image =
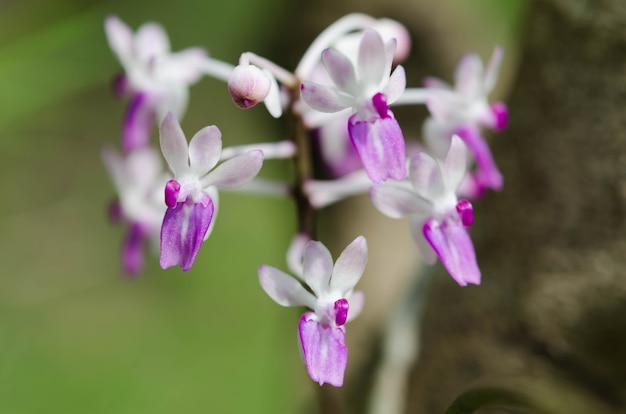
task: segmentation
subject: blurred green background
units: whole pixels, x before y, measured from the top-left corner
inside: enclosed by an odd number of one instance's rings
[[[121,69],[106,42],[103,29],[104,16],[114,12],[134,29],[149,20],[161,22],[169,33],[174,51],[191,46],[205,46],[216,58],[236,63],[240,52],[277,53],[271,45],[282,38],[281,21],[297,14],[298,3],[285,0],[236,0],[227,2],[157,1],[8,0],[0,2],[0,186],[2,193],[0,216],[0,413],[173,413],[177,412],[264,413],[306,412],[312,388],[296,349],[297,311],[285,311],[268,299],[257,284],[256,268],[261,262],[284,268],[284,253],[294,229],[294,215],[290,201],[224,193],[214,233],[203,247],[192,270],[184,274],[179,268],[162,271],[152,256],[146,273],[133,280],[120,276],[119,250],[124,229],[108,224],[105,209],[114,192],[100,161],[100,149],[106,143],[118,144],[125,103],[114,99],[109,81]],[[223,132],[225,145],[283,139],[281,127],[259,107],[244,114],[232,105],[224,84],[207,78],[191,89],[190,107],[182,125],[189,137],[204,125],[217,124]],[[473,50],[489,53],[495,42],[510,42],[512,30],[499,18],[517,13],[519,1],[502,8],[497,1],[475,2],[480,9],[449,8],[494,22],[488,34],[477,19],[467,21],[482,29],[476,38],[488,39]],[[289,175],[289,165],[267,162],[264,175]],[[494,13],[486,17],[478,12],[487,9]]]

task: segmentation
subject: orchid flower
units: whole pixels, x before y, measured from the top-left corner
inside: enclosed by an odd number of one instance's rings
[[[378,31],[368,29],[363,32],[359,45],[356,63],[345,54],[333,48],[326,49],[322,54],[322,61],[335,86],[331,86],[305,80],[301,86],[301,96],[305,103],[316,110],[325,113],[335,113],[349,109],[351,114],[347,124],[349,136],[370,179],[376,184],[389,178],[400,180],[406,176],[406,158],[404,140],[400,127],[388,105],[392,103],[403,93],[406,84],[404,69],[399,65],[392,73],[391,68],[396,48],[396,40],[392,39],[385,43]]]
[[[105,148],[102,153],[102,158],[118,194],[118,200],[112,204],[111,213],[112,220],[125,222],[129,227],[122,248],[122,266],[125,273],[132,276],[141,272],[144,266],[143,247],[146,241],[153,245],[158,246],[162,218],[165,211],[161,196],[161,189],[169,177],[163,172],[161,160],[157,152],[150,147],[134,151],[126,155],[120,155],[111,148]]]
[[[263,162],[263,152],[259,150],[251,150],[235,156],[216,167],[222,151],[221,131],[215,126],[209,126],[202,129],[193,136],[189,144],[175,116],[170,112],[162,122],[160,129],[160,142],[163,155],[174,176],[165,186],[165,203],[167,207],[161,230],[161,251],[160,264],[164,269],[179,264],[185,272],[192,266],[202,242],[208,238],[212,230],[218,208],[218,196],[217,187],[234,188],[251,181],[258,174]]]
[[[359,236],[347,246],[334,264],[330,252],[321,242],[310,241],[304,246],[301,263],[291,263],[290,267],[298,273],[296,279],[278,269],[262,264],[258,270],[260,284],[266,293],[277,303],[282,306],[307,306],[311,311],[303,313],[298,326],[300,343],[304,360],[310,377],[321,385],[328,383],[334,386],[342,386],[347,363],[348,351],[345,345],[345,324],[360,315],[365,298],[361,292],[353,292],[354,287],[363,274],[367,260],[367,245],[364,237]],[[296,239],[296,243],[302,244],[300,239]]]
[[[481,274],[476,262],[474,247],[466,229],[473,224],[473,207],[467,200],[458,200],[456,194],[466,172],[467,152],[466,146],[458,136],[453,136],[449,150],[443,162],[435,159],[425,153],[419,153],[411,157],[409,170],[410,186],[385,184],[373,187],[370,191],[372,202],[383,214],[393,218],[410,217],[411,232],[425,263],[432,264],[439,258],[452,277],[459,285],[480,284]]]
[[[503,178],[494,161],[487,143],[481,133],[481,126],[499,131],[506,127],[508,116],[507,107],[501,101],[489,105],[488,96],[495,84],[503,53],[501,48],[496,48],[485,71],[481,60],[476,54],[468,54],[462,58],[456,70],[454,88],[436,78],[427,78],[425,82],[426,87],[434,91],[447,91],[452,93],[432,93],[427,100],[427,105],[431,115],[424,123],[423,132],[425,139],[435,154],[441,157],[443,152],[448,147],[451,136],[455,134],[463,139],[473,154],[477,165],[476,172],[468,177],[468,182],[465,183],[463,192],[473,196],[479,196],[487,189],[501,190],[503,183]]]
[[[188,87],[200,79],[209,60],[206,51],[201,48],[189,48],[173,54],[170,50],[170,44],[166,33],[160,24],[153,23],[143,24],[135,33],[116,16],[109,16],[105,21],[105,29],[109,45],[119,60],[125,72],[119,77],[115,84],[118,93],[131,98],[126,112],[123,130],[123,147],[125,152],[148,145],[151,127],[156,121],[158,125],[170,110],[178,117],[182,117],[186,109],[188,98]]]

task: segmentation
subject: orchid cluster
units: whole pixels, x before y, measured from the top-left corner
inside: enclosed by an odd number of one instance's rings
[[[144,269],[144,244],[159,252],[161,268],[180,266],[184,272],[192,267],[202,245],[211,233],[218,213],[219,188],[243,189],[295,198],[300,228],[287,252],[287,263],[293,277],[272,266],[260,265],[257,272],[261,287],[278,305],[307,307],[298,324],[300,348],[310,377],[320,384],[343,385],[348,352],[345,343],[345,324],[358,316],[364,303],[364,295],[354,289],[364,272],[368,256],[366,240],[360,235],[347,246],[334,264],[329,250],[314,237],[314,211],[358,193],[369,193],[373,206],[391,218],[409,217],[410,231],[424,263],[434,264],[438,258],[458,285],[480,284],[481,276],[468,228],[473,224],[473,207],[468,199],[476,200],[488,190],[500,190],[504,182],[481,131],[485,128],[500,131],[507,125],[507,110],[503,103],[489,103],[488,96],[495,84],[503,51],[497,47],[485,70],[478,55],[466,55],[458,66],[453,87],[436,78],[427,78],[424,88],[407,88],[404,68],[397,64],[408,56],[411,36],[399,22],[351,13],[331,25],[314,40],[293,72],[249,51],[242,54],[236,66],[215,59],[200,47],[171,53],[166,31],[156,23],[143,24],[135,33],[116,16],[106,18],[105,30],[109,44],[124,70],[114,81],[115,91],[129,100],[121,132],[121,154],[107,147],[102,156],[118,195],[110,210],[111,218],[128,226],[122,249],[123,272],[134,276]],[[226,81],[233,103],[244,110],[263,102],[273,118],[293,117],[294,135],[283,141],[222,148],[221,131],[214,125],[201,129],[188,142],[180,125],[188,101],[189,87],[205,75]],[[423,124],[423,145],[409,145],[392,110],[393,106],[425,103],[431,115]],[[293,183],[264,181],[256,177],[266,159],[293,159],[298,174]],[[167,170],[150,139],[157,125],[160,148]],[[326,180],[311,174],[313,162],[326,172]]]

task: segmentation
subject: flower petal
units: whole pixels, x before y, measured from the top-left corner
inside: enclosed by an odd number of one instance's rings
[[[140,273],[144,267],[144,261],[143,244],[144,236],[141,227],[138,223],[132,223],[124,239],[122,250],[122,265],[124,273],[130,276],[134,276]]]
[[[133,31],[120,19],[114,15],[109,15],[105,21],[105,31],[109,45],[112,50],[117,56],[121,63],[126,68],[132,59],[133,49]]]
[[[166,54],[170,51],[170,46],[168,37],[162,26],[156,23],[146,23],[141,26],[138,29],[135,36],[135,52],[144,62]]]
[[[503,54],[503,48],[499,46],[495,48],[485,71],[484,80],[484,94],[488,95],[495,85],[496,81],[497,83],[498,74],[502,60]]]
[[[165,215],[161,231],[161,245],[160,264],[163,269],[173,266],[178,265],[182,267],[183,271],[189,270],[193,264],[204,239],[212,219],[214,210],[214,206],[212,200],[207,197],[205,206],[203,203],[178,203],[175,208],[168,208]]]
[[[488,145],[484,138],[477,127],[473,125],[465,125],[456,131],[457,135],[462,139],[473,154],[476,160],[477,168],[477,178],[486,188],[490,188],[497,191],[502,189],[503,183],[503,177],[496,165]]]
[[[478,285],[480,284],[481,274],[477,264],[473,245],[467,231],[463,226],[458,224],[444,223],[440,225],[429,219],[424,225],[423,230],[425,238],[436,252],[442,263],[454,280],[461,286],[465,286],[469,283]]]
[[[263,152],[260,150],[253,150],[227,160],[211,171],[201,181],[201,185],[205,188],[212,186],[218,186],[232,188],[240,186],[250,181],[257,175],[261,168],[263,163]]]
[[[390,112],[391,116],[384,118],[378,118],[373,121],[355,121],[356,114],[351,117],[348,124],[350,138],[370,179],[377,184],[389,178],[402,181],[406,175],[406,157],[404,137],[397,121]]]
[[[206,175],[217,163],[220,157],[222,146],[221,133],[218,127],[212,125],[204,128],[197,132],[192,138],[189,144],[189,158],[191,171],[199,177]]]
[[[189,152],[187,141],[178,121],[175,115],[170,112],[166,116],[162,122],[160,128],[160,142],[161,150],[165,159],[175,176],[179,176],[185,173],[189,170],[188,160]]]
[[[424,224],[427,218],[423,215],[416,215],[410,218],[410,226],[411,234],[421,256],[423,262],[428,265],[432,265],[436,263],[437,259],[437,254],[435,251],[426,239],[423,230]]]
[[[322,53],[322,61],[331,79],[339,89],[352,95],[358,94],[358,86],[354,69],[352,62],[342,53],[333,48],[327,49]]]
[[[457,67],[455,74],[455,89],[463,95],[469,97],[483,96],[483,63],[479,56],[475,54],[467,54],[462,57]]]
[[[301,96],[305,103],[314,109],[321,112],[330,113],[338,112],[351,106],[351,98],[341,93],[335,88],[315,83],[316,82],[304,81],[301,86]]]
[[[417,193],[424,198],[428,200],[433,200],[441,196],[445,190],[442,173],[441,169],[437,161],[427,154],[422,152],[412,156],[409,169],[409,174],[411,182]]]
[[[370,195],[372,202],[377,209],[387,216],[393,218],[401,218],[415,214],[419,212],[429,212],[433,209],[431,203],[419,197],[414,193],[405,189],[384,185],[381,185],[370,188]]]
[[[277,303],[282,306],[305,306],[314,309],[316,300],[314,296],[305,289],[297,280],[285,273],[271,266],[262,265],[258,267],[259,282],[264,291]]]
[[[342,387],[345,370],[347,364],[348,350],[345,345],[345,329],[342,327],[333,327],[329,325],[322,325],[317,321],[311,318],[311,313],[305,313],[301,318],[299,324],[299,334],[304,358],[310,378],[321,385],[327,383],[337,387]]]
[[[387,103],[391,104],[397,100],[404,92],[406,88],[406,76],[404,68],[401,66],[397,66],[389,78],[387,86],[384,88],[383,92],[387,98]]]
[[[450,147],[444,161],[442,168],[443,178],[446,188],[455,190],[458,189],[466,173],[467,165],[467,147],[459,136],[454,135],[451,140]]]
[[[150,134],[153,126],[155,115],[154,110],[150,102],[150,97],[144,93],[136,93],[131,99],[127,107],[124,120],[122,138],[122,146],[125,152],[129,152],[141,148],[148,147],[150,140]]]
[[[345,297],[356,285],[364,272],[368,257],[367,241],[363,236],[359,236],[346,247],[335,262],[330,282],[330,290],[333,292],[339,292],[341,297]]]
[[[323,296],[326,292],[329,292],[329,284],[333,268],[333,260],[331,255],[327,248],[320,242],[316,241],[309,241],[305,247],[303,255],[303,274],[304,280],[317,297]]]
[[[357,71],[357,75],[361,86],[372,85],[376,86],[380,84],[384,76],[386,68],[387,60],[385,45],[382,38],[378,32],[371,29],[364,31],[361,41],[359,45]]]
[[[348,299],[349,305],[348,318],[347,316],[346,323],[347,323],[353,320],[360,315],[364,306],[365,301],[365,297],[364,293],[360,291],[357,291],[352,293]]]
[[[282,114],[282,106],[280,93],[280,89],[276,79],[268,69],[264,69],[264,73],[269,77],[270,81],[270,89],[268,94],[264,101],[266,108],[272,117],[279,118]]]

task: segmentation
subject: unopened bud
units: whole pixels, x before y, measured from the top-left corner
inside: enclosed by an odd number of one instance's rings
[[[269,93],[271,85],[271,81],[268,75],[254,65],[238,65],[233,71],[228,82],[228,88],[231,96],[235,104],[240,108],[245,109],[250,108],[263,101]]]

